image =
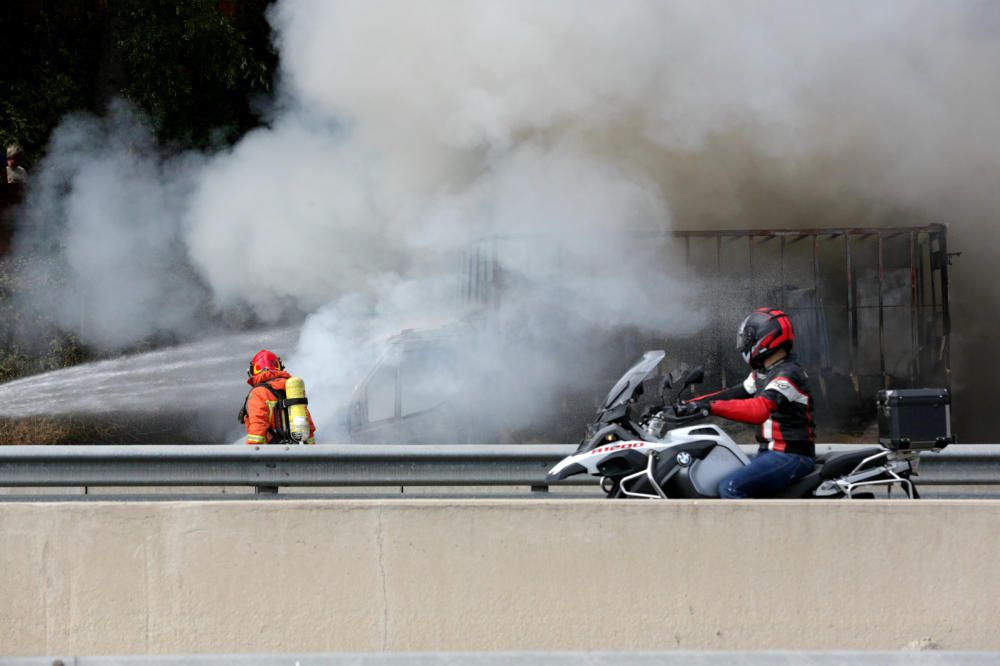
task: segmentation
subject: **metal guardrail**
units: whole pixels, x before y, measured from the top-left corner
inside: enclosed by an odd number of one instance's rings
[[[233,486],[280,487],[328,486],[332,487],[399,486],[530,486],[544,483],[547,470],[576,447],[569,445],[319,445],[313,446],[177,445],[125,446],[0,446],[0,486],[43,487],[72,486]]]
[[[576,445],[555,444],[505,445],[339,445],[250,447],[245,445],[57,446],[0,446],[0,487],[181,486],[247,486],[261,488],[292,487],[463,486],[517,486],[544,487],[547,469],[574,450]],[[1000,485],[1000,445],[952,445],[943,451],[922,453],[917,485]],[[818,452],[860,448],[856,445],[819,445]],[[597,483],[593,477],[578,477],[569,481],[582,486]]]

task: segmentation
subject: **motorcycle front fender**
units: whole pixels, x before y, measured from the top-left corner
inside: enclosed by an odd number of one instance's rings
[[[571,476],[587,472],[586,468],[578,463],[573,463],[560,469],[558,465],[552,470],[549,471],[546,477],[546,482],[553,482],[560,481]]]

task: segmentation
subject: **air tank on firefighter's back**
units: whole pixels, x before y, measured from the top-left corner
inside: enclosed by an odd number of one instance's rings
[[[310,430],[306,406],[307,402],[304,381],[298,377],[289,377],[286,382],[285,387],[286,401],[288,405],[289,431],[295,441],[302,443],[308,442],[310,435]]]

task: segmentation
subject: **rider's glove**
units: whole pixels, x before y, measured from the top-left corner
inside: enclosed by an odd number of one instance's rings
[[[685,402],[676,405],[674,410],[677,417],[684,418],[698,416],[707,416],[711,413],[708,405],[696,402]]]

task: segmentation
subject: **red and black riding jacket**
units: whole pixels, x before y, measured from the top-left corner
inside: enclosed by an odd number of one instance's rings
[[[815,457],[815,424],[813,418],[813,403],[808,375],[790,355],[766,369],[753,371],[742,384],[715,393],[697,397],[693,400],[708,402],[712,415],[736,421],[761,425],[757,438],[762,450],[771,450]]]

